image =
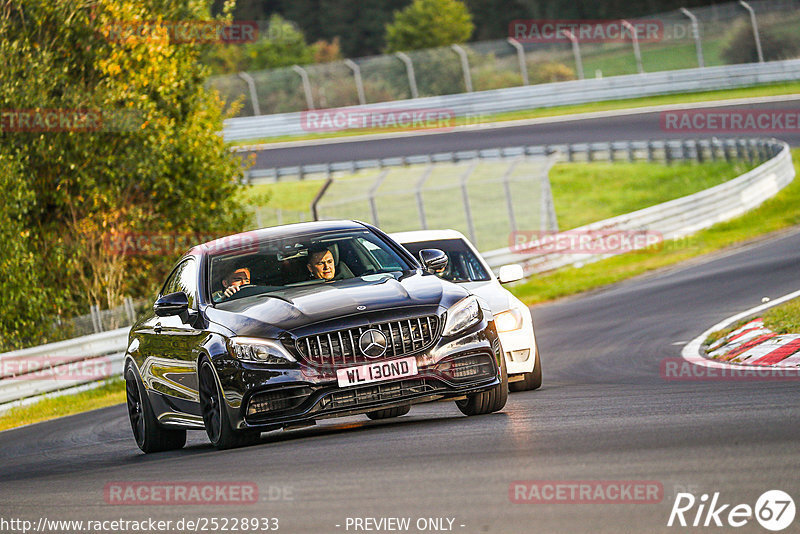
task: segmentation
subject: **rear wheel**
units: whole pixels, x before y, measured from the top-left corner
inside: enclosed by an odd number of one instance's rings
[[[366,414],[369,419],[376,420],[398,417],[409,413],[411,407],[412,406],[408,405],[392,408],[386,409],[369,412]]]
[[[514,382],[509,384],[510,391],[514,392],[530,390],[534,390],[540,388],[542,384],[542,369],[537,344],[534,355],[535,359],[533,372],[523,373],[524,379],[521,381]]]
[[[228,418],[223,398],[210,362],[203,359],[199,373],[199,393],[201,410],[205,428],[210,441],[216,448],[222,450],[255,444],[259,439],[260,431],[238,431],[233,429]]]
[[[178,449],[182,448],[186,442],[186,429],[167,429],[160,426],[154,414],[146,393],[131,362],[126,365],[125,374],[127,407],[133,433],[136,443],[143,452],[150,453]]]
[[[499,356],[501,375],[501,383],[494,387],[488,390],[470,395],[468,395],[466,399],[457,401],[456,404],[462,413],[468,416],[486,414],[501,410],[505,405],[507,401],[509,389],[508,379],[505,358],[499,348],[499,342],[495,352]]]

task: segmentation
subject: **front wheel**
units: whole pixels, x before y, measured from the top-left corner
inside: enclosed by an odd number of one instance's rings
[[[501,383],[491,389],[481,392],[469,395],[464,400],[456,401],[456,405],[462,413],[469,416],[487,414],[501,410],[505,405],[507,401],[509,390],[507,371],[504,356],[501,351],[499,357],[501,373]]]
[[[241,447],[257,443],[261,433],[257,431],[238,431],[233,429],[228,418],[224,404],[224,400],[217,382],[215,374],[208,360],[203,360],[199,374],[199,393],[201,409],[205,428],[210,441],[219,450]]]
[[[178,449],[182,448],[186,442],[186,429],[167,429],[160,426],[155,416],[144,388],[131,362],[126,365],[124,376],[126,384],[126,401],[128,413],[134,437],[138,447],[145,453],[150,453]]]
[[[522,381],[514,382],[509,384],[510,391],[515,392],[539,389],[542,384],[542,371],[540,358],[537,344],[534,355],[535,359],[534,364],[534,368],[531,372],[523,374],[524,378]]]

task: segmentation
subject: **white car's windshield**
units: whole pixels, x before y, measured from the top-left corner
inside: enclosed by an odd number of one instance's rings
[[[489,281],[491,278],[476,255],[462,239],[444,239],[407,243],[403,243],[404,247],[417,257],[420,250],[425,249],[439,249],[446,253],[449,259],[447,268],[441,273],[436,273],[442,278],[454,282]]]

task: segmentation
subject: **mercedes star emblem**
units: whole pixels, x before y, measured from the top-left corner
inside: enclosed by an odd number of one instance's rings
[[[362,353],[365,356],[369,358],[376,358],[380,357],[386,352],[388,344],[386,336],[380,330],[374,329],[369,329],[362,333],[359,339],[359,347]]]

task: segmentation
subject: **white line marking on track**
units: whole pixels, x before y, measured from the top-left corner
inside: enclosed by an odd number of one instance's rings
[[[715,361],[708,359],[701,355],[700,350],[702,343],[711,333],[725,328],[735,322],[800,296],[800,289],[764,304],[755,307],[725,319],[713,326],[691,341],[683,348],[681,355],[685,360],[697,365],[713,368],[742,369],[742,366]]]

